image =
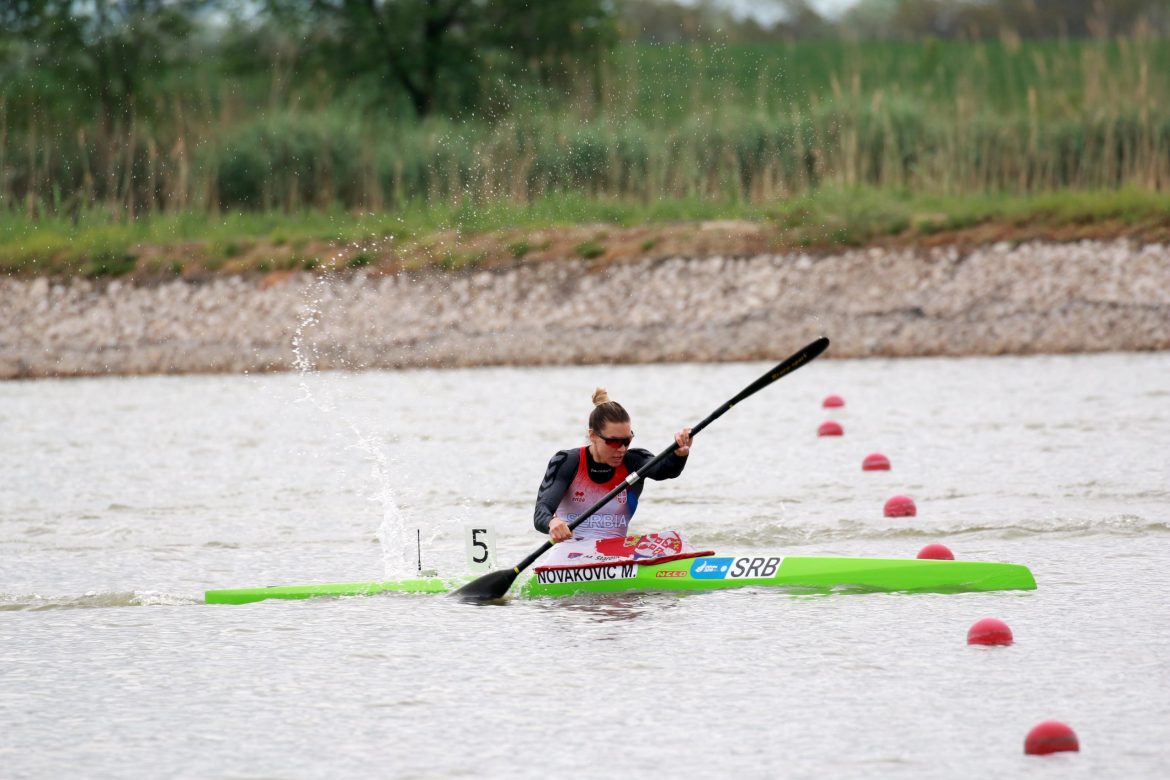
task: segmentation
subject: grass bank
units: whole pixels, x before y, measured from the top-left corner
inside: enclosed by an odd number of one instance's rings
[[[98,211],[85,212],[75,220],[53,217],[33,219],[0,213],[0,272],[16,276],[163,277],[303,270],[438,268],[453,270],[568,257],[607,260],[674,255],[748,254],[796,248],[822,250],[870,244],[961,244],[1038,239],[1065,240],[1127,236],[1146,241],[1170,241],[1170,194],[1138,189],[1057,192],[1038,195],[923,195],[911,191],[861,187],[827,189],[768,203],[690,198],[643,200],[592,198],[571,194],[542,197],[521,205],[507,200],[482,204],[415,203],[396,211],[370,212],[327,211],[160,215],[129,220]]]

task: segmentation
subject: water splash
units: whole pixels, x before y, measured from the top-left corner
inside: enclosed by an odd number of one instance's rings
[[[310,403],[322,413],[336,418],[352,436],[352,442],[346,448],[356,450],[369,465],[371,491],[366,496],[381,507],[382,516],[377,534],[381,549],[386,579],[402,578],[411,572],[412,539],[408,538],[406,521],[391,482],[391,461],[385,442],[378,437],[364,432],[359,422],[346,414],[335,400],[333,390],[318,370],[319,347],[306,336],[321,324],[323,317],[323,301],[328,297],[333,280],[329,274],[323,274],[305,289],[305,303],[292,339],[295,366],[299,375],[300,403]]]

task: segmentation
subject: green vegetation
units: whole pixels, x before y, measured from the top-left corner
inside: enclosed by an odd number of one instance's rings
[[[473,267],[487,259],[483,251],[460,249],[457,238],[435,240],[456,225],[464,239],[485,236],[499,246],[499,257],[510,262],[549,248],[549,243],[516,234],[582,226],[612,225],[615,231],[650,226],[651,232],[632,246],[646,254],[683,226],[706,221],[745,220],[761,226],[771,235],[774,248],[848,246],[886,240],[915,241],[987,227],[977,240],[1016,240],[1040,236],[1092,237],[1096,227],[1108,234],[1128,233],[1170,241],[1170,194],[1129,187],[1118,190],[1061,191],[1035,195],[969,194],[922,194],[905,188],[827,188],[761,204],[740,200],[702,199],[603,201],[572,194],[547,196],[526,204],[496,203],[480,211],[445,205],[405,209],[402,214],[348,214],[343,212],[217,216],[193,213],[124,223],[94,211],[75,222],[54,217],[36,221],[0,216],[0,272],[113,276],[139,271],[176,274],[231,269],[242,271],[356,268],[378,265],[391,256],[406,264],[432,264],[448,270]],[[606,253],[610,235],[592,230],[568,246],[565,254],[592,259]],[[247,236],[250,254],[229,260],[219,247],[220,236]],[[286,243],[316,246],[317,257],[289,251]],[[146,248],[160,252],[155,261],[136,262]],[[182,251],[184,261],[172,259]]]
[[[93,278],[107,276],[114,277],[129,274],[135,270],[137,263],[137,257],[129,253],[120,253],[100,252],[93,255],[81,268],[82,275]]]
[[[576,255],[585,259],[594,259],[604,254],[605,250],[598,239],[593,239],[576,244],[575,251]]]
[[[229,120],[176,93],[164,115],[142,120],[130,134],[100,140],[99,129],[39,136],[37,124],[0,133],[0,210],[35,218],[100,209],[124,219],[188,212],[328,212],[339,209],[399,212],[421,204],[477,211],[499,202],[527,204],[563,192],[624,201],[697,198],[764,203],[830,186],[907,188],[921,193],[1039,193],[1063,189],[1142,188],[1160,192],[1170,186],[1170,41],[995,42],[811,43],[707,47],[627,45],[615,50],[596,105],[515,113],[498,121],[402,120],[356,114],[342,105],[319,112],[287,108],[249,112],[235,105]],[[223,103],[234,85],[222,81]]]
[[[156,0],[94,5],[40,1],[0,9],[0,270],[108,275],[153,271],[361,266],[383,262],[387,251],[448,230],[458,235],[592,223],[617,225],[732,218],[767,222],[795,244],[858,244],[883,236],[929,236],[994,221],[1165,223],[1170,180],[1170,24],[1156,1],[1121,0],[1108,6],[1069,0],[1058,19],[1025,0],[957,0],[949,5],[913,0],[866,0],[838,28],[805,9],[771,31],[666,3],[578,0],[536,5],[518,0],[352,3],[335,0],[266,0],[245,13],[228,1]],[[437,245],[424,248],[429,261],[449,268],[478,264],[485,258]],[[503,239],[513,260],[538,250],[529,237]],[[577,255],[600,257],[606,242],[580,238]],[[363,249],[330,258],[337,242],[359,242]],[[639,237],[644,253],[659,239]],[[947,37],[918,37],[922,27]],[[143,247],[167,247],[164,259]]]

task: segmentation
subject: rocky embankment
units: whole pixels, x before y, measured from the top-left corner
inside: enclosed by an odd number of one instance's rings
[[[745,257],[672,258],[601,263],[571,260],[520,263],[512,267],[459,273],[317,275],[294,273],[143,284],[120,281],[0,279],[0,378],[341,368],[562,364],[592,362],[711,361],[778,358],[822,333],[833,338],[832,357],[1054,353],[1170,349],[1170,245],[1087,241],[1073,244],[1031,243],[970,248],[866,249],[822,255],[796,252]]]

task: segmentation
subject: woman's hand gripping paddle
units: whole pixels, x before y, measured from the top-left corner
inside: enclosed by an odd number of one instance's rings
[[[692,438],[738,403],[816,358],[829,346],[829,338],[821,337],[775,366],[691,429]],[[454,592],[454,596],[468,602],[484,602],[502,599],[518,575],[552,547],[552,542],[547,541],[514,567],[495,571],[477,578]],[[629,473],[626,479],[576,518],[569,526],[570,531],[590,517],[619,493],[640,479],[639,471]],[[679,446],[673,441],[669,446],[642,467],[641,472],[647,471],[673,453]]]

